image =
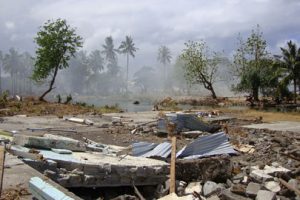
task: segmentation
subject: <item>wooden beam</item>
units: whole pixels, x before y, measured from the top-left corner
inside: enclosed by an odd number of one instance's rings
[[[300,191],[296,188],[293,187],[285,181],[283,179],[279,178],[280,183],[290,190],[295,192],[296,195],[300,196]]]
[[[171,160],[170,173],[170,193],[175,193],[176,189],[176,175],[175,171],[176,161],[176,136],[172,136],[171,140],[172,142]]]
[[[0,196],[1,198],[3,183],[4,167],[5,159],[5,146],[0,146]]]

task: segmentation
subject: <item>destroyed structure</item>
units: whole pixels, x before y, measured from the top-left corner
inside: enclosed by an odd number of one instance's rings
[[[285,199],[300,199],[300,160],[299,129],[290,127],[278,129],[279,126],[267,124],[254,124],[250,121],[239,120],[229,116],[209,116],[202,112],[197,111],[186,113],[166,113],[162,116],[159,112],[110,114],[103,116],[91,116],[87,118],[69,117],[62,119],[51,117],[38,119],[33,117],[17,116],[4,118],[1,127],[7,135],[1,140],[6,143],[8,153],[19,157],[22,161],[64,187],[69,189],[76,194],[76,188],[102,188],[108,192],[113,191],[107,188],[117,188],[128,187],[133,189],[122,194],[114,193],[97,197],[107,199],[202,199],[212,200],[223,199],[237,200],[250,199],[264,200]],[[29,192],[39,200],[49,196],[45,199],[74,199],[38,177],[32,177],[29,182]],[[176,125],[175,133],[178,138],[176,158],[176,193],[169,194],[170,184],[170,158],[172,146],[168,138],[168,122]],[[107,144],[98,141],[106,139],[110,139],[119,145]],[[100,131],[104,134],[97,142],[97,135]],[[46,191],[55,191],[57,198],[51,197],[52,194]],[[293,127],[300,126],[298,122]],[[32,122],[28,128],[28,121]]]

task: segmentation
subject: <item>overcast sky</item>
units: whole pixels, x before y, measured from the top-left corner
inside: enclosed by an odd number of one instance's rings
[[[300,22],[299,18],[300,0],[216,0],[212,1],[206,0],[112,0],[103,1],[83,0],[0,0],[0,49],[7,51],[10,47],[14,47],[21,51],[34,52],[35,46],[33,39],[39,27],[47,20],[60,18],[67,19],[68,23],[77,28],[77,32],[84,38],[84,49],[88,51],[95,49],[100,49],[105,37],[111,35],[114,39],[117,47],[127,34],[132,36],[139,50],[131,64],[136,70],[144,65],[151,66],[157,65],[157,50],[160,45],[167,45],[175,58],[182,51],[184,41],[205,39],[210,47],[219,51],[224,50],[229,56],[236,47],[236,40],[238,33],[245,37],[249,35],[250,31],[259,24],[268,43],[270,51],[275,52],[288,40],[300,41]],[[120,65],[125,66],[124,58],[120,58]]]

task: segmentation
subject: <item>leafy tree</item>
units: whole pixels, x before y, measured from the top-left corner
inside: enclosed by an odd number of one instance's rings
[[[167,64],[170,64],[172,58],[170,49],[167,47],[163,45],[164,46],[161,46],[158,50],[158,55],[157,60],[161,63],[163,64],[163,76],[164,84],[166,84],[166,68]]]
[[[284,77],[282,81],[285,82],[293,82],[294,90],[294,102],[296,105],[297,101],[297,80],[300,88],[300,48],[297,48],[297,45],[291,41],[290,40],[287,44],[287,48],[281,48],[281,50],[282,56],[278,57],[277,61],[278,63],[284,71]]]
[[[249,92],[256,102],[259,100],[259,91],[266,87],[264,79],[266,74],[264,73],[270,64],[270,58],[268,53],[266,50],[267,45],[265,40],[263,39],[263,35],[260,29],[257,25],[257,29],[252,31],[251,35],[247,39],[245,43],[240,37],[239,40],[239,46],[234,55],[233,69],[238,77],[240,82],[234,86],[233,89],[238,92]]]
[[[120,46],[119,47],[119,51],[124,54],[126,54],[127,58],[126,73],[126,90],[128,90],[128,81],[129,65],[129,56],[135,57],[135,55],[134,53],[136,52],[137,48],[136,49],[134,42],[133,44],[133,40],[130,36],[126,36],[125,41],[122,41]]]
[[[39,98],[40,100],[44,100],[44,97],[55,87],[53,87],[58,70],[69,67],[68,61],[73,57],[78,48],[82,46],[82,38],[75,33],[75,29],[71,28],[67,23],[66,20],[60,19],[55,20],[57,21],[52,21],[48,20],[40,29],[35,40],[38,46],[39,46],[36,51],[37,58],[36,59],[32,77],[37,83],[44,80],[51,76],[50,81],[49,87]]]
[[[102,46],[104,50],[101,52],[105,54],[105,59],[106,59],[108,63],[107,65],[108,71],[109,71],[111,75],[116,75],[118,71],[118,64],[117,53],[119,52],[118,49],[115,49],[113,41],[113,38],[110,36],[105,38],[105,44],[103,45]]]
[[[148,90],[153,84],[154,71],[153,68],[145,66],[135,72],[134,76],[135,80],[134,78],[135,85],[141,88],[141,92],[144,93],[146,93]]]
[[[204,41],[196,42],[190,41],[185,44],[186,48],[183,51],[180,57],[184,63],[185,72],[185,76],[187,80],[190,84],[203,84],[204,88],[210,91],[213,98],[216,99],[217,97],[213,85],[214,81],[215,82],[218,66],[221,62],[221,59],[219,54],[210,50]]]

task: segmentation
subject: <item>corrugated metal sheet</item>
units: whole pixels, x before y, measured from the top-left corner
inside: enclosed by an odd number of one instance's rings
[[[206,156],[218,155],[223,154],[237,154],[237,153],[232,147],[228,141],[228,137],[226,136],[224,132],[214,134],[200,137],[195,140],[190,144],[185,147],[177,153],[177,157],[180,158],[189,159],[198,158]]]
[[[171,144],[167,142],[166,142],[159,144],[143,142],[140,142],[132,144],[133,148],[133,156],[144,157],[160,157],[167,158],[171,153]]]
[[[138,157],[143,155],[148,152],[153,150],[158,144],[154,143],[142,142],[136,142],[138,143],[133,143],[132,146],[132,154],[133,156],[137,156]]]

